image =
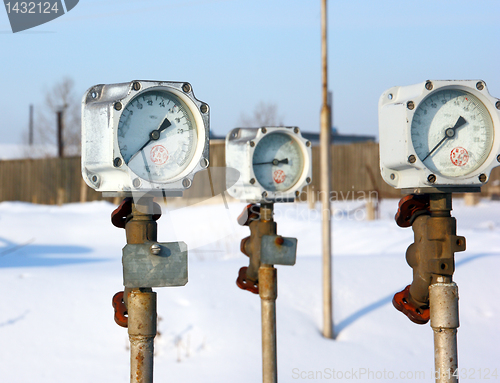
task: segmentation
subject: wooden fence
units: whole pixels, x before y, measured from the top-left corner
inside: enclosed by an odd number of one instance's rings
[[[80,157],[56,158],[13,160],[0,161],[0,201],[23,201],[42,204],[57,204],[98,200],[103,199],[101,194],[86,186],[81,176],[80,163]],[[342,199],[360,196],[371,191],[375,191],[383,198],[391,197],[399,198],[402,194],[385,183],[380,176],[378,143],[367,142],[345,145],[332,145],[332,189],[335,197]],[[224,188],[223,168],[225,164],[224,141],[218,141],[211,143],[210,154],[210,162],[212,171],[212,177],[208,178],[206,173],[197,175],[192,187],[184,194],[187,200],[197,200],[209,198],[213,195],[221,192]],[[319,167],[319,147],[313,147],[313,181],[306,191],[302,194],[301,199],[305,201],[308,192],[311,199],[312,192],[320,192]],[[492,173],[491,180],[483,189],[483,194],[500,193],[500,169],[496,168]]]

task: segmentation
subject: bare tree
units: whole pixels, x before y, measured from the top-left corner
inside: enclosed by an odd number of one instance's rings
[[[63,111],[63,127],[62,138],[65,156],[78,155],[80,152],[81,134],[80,125],[80,102],[74,90],[74,82],[70,77],[66,77],[57,83],[46,93],[44,105],[37,108],[34,126],[34,146],[27,149],[27,156],[33,157],[48,156],[53,156],[57,154],[57,112]],[[23,136],[23,142],[28,143],[28,133]]]
[[[278,115],[277,111],[278,109],[276,104],[271,103],[267,103],[260,101],[255,108],[252,114],[248,116],[244,113],[241,114],[240,121],[241,126],[246,127],[252,127],[275,126],[283,126],[282,117]]]

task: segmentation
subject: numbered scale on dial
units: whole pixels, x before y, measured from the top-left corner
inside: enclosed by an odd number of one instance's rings
[[[139,94],[128,103],[121,115],[118,125],[118,143],[122,159],[134,173],[142,179],[161,182],[172,179],[186,169],[195,153],[198,136],[192,112],[180,98],[171,92],[159,90],[154,90]]]
[[[130,83],[93,86],[83,98],[82,121],[82,173],[88,185],[99,191],[124,192],[160,190],[165,191],[181,191],[190,187],[195,173],[208,167],[209,106],[195,98],[190,84],[178,82],[134,81]]]
[[[437,189],[460,188],[466,191],[475,191],[487,181],[492,168],[499,165],[500,141],[498,129],[500,129],[500,101],[489,94],[484,81],[428,81],[412,86],[391,88],[381,95],[379,106],[380,154],[381,171],[384,180],[392,186],[403,189]]]
[[[226,166],[230,169],[236,169],[240,175],[238,181],[234,184],[235,180],[227,179],[228,192],[232,196],[241,200],[252,202],[259,202],[264,200],[277,201],[293,201],[299,195],[302,188],[311,182],[312,173],[311,150],[311,143],[302,137],[297,127],[265,127],[261,128],[238,128],[231,131],[226,138]]]

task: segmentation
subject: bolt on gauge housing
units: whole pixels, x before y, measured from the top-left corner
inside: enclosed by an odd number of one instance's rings
[[[479,80],[447,81],[427,81],[416,85],[390,88],[383,93],[379,101],[379,118],[380,164],[382,177],[390,185],[399,189],[407,189],[411,192],[417,189],[438,189],[454,191],[477,191],[489,178],[491,169],[499,165],[500,143],[500,101],[489,94],[485,83]]]
[[[82,175],[87,184],[96,191],[107,192],[148,192],[153,191],[178,193],[191,186],[194,175],[199,171],[207,168],[209,164],[209,109],[208,105],[196,99],[190,83],[155,81],[133,81],[129,83],[101,85],[92,86],[85,94],[82,101]]]
[[[239,179],[236,183],[228,176],[226,181],[229,194],[235,198],[245,201],[252,202],[272,201],[285,202],[294,201],[302,189],[312,181],[311,142],[303,138],[298,127],[263,127],[261,128],[237,128],[232,130],[226,138],[226,167],[236,169],[239,173]]]

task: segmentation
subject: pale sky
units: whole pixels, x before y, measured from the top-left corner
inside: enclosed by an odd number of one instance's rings
[[[0,9],[0,60],[2,92],[0,107],[0,143],[21,142],[22,132],[27,130],[29,106],[32,102],[37,110],[42,108],[46,91],[65,76],[74,78],[79,99],[90,86],[102,83],[117,83],[140,79],[190,82],[197,97],[211,106],[211,129],[220,136],[239,125],[241,113],[250,114],[260,101],[276,104],[284,124],[297,126],[306,131],[318,131],[321,95],[320,30],[320,0],[105,0],[80,0],[79,4],[67,14],[48,23],[23,32],[12,34],[5,10]],[[334,123],[341,133],[378,135],[377,104],[382,91],[392,86],[414,84],[430,79],[483,79],[492,95],[500,98],[499,44],[500,32],[500,0],[424,0],[418,1],[328,0],[329,50],[329,87],[334,93]]]

